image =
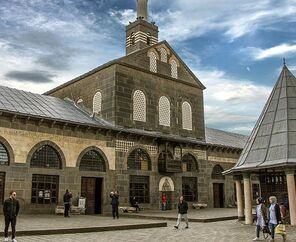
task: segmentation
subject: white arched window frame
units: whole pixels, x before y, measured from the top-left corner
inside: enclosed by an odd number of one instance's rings
[[[157,71],[157,58],[155,53],[154,52],[150,52],[149,54],[150,62],[150,71],[156,73]]]
[[[163,126],[170,126],[170,102],[168,98],[164,96],[162,96],[159,100],[159,124]]]
[[[102,96],[101,92],[98,92],[94,95],[93,100],[93,113],[96,113],[97,114],[101,112],[101,110]]]
[[[133,98],[133,120],[142,122],[146,122],[146,99],[145,95],[142,91],[138,90],[137,89],[134,93]]]
[[[160,51],[161,57],[161,61],[167,63],[168,62],[168,58],[167,60],[168,56],[167,52],[165,48],[161,48]]]
[[[176,61],[174,60],[172,60],[170,64],[171,64],[171,75],[172,77],[177,79],[178,77],[178,66]]]
[[[192,130],[192,110],[191,105],[187,102],[183,102],[182,107],[182,125],[183,129],[188,130]]]

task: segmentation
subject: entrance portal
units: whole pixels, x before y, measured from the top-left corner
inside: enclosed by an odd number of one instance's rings
[[[159,192],[160,202],[160,206],[161,208],[162,200],[162,196],[165,195],[166,195],[167,199],[166,210],[170,210],[172,209],[172,205],[174,202],[173,200],[174,184],[171,178],[169,177],[162,177],[159,183]]]
[[[223,208],[224,206],[224,184],[222,183],[213,183],[213,190],[214,206],[216,208]]]
[[[81,184],[81,196],[86,198],[86,214],[101,214],[102,212],[102,190],[103,178],[82,177]]]

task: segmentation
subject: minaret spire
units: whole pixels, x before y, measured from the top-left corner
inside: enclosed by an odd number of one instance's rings
[[[148,21],[148,0],[137,0],[137,19],[140,19]]]

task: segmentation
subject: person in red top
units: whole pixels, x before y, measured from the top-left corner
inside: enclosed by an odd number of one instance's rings
[[[167,202],[167,198],[166,194],[162,194],[162,199],[161,197],[162,205],[162,211],[165,211],[166,209]]]

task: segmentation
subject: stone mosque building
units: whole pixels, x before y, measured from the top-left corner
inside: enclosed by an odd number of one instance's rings
[[[138,0],[138,18],[126,27],[126,55],[121,58],[111,61],[41,95],[0,86],[0,204],[8,195],[10,190],[15,189],[22,205],[22,211],[29,213],[52,212],[58,204],[62,204],[62,198],[66,189],[72,191],[74,198],[79,196],[86,197],[87,214],[98,214],[110,212],[110,191],[118,190],[120,195],[120,205],[128,205],[131,196],[135,196],[141,206],[150,209],[160,209],[160,198],[163,193],[167,195],[170,209],[175,209],[179,195],[183,195],[189,203],[204,203],[211,207],[224,207],[236,205],[235,184],[232,176],[223,176],[222,172],[231,169],[237,161],[247,140],[246,136],[205,127],[203,92],[205,88],[201,82],[166,41],[158,42],[158,27],[148,20],[147,5],[149,0]],[[252,183],[252,192],[254,199],[260,192],[259,179],[253,178]]]

